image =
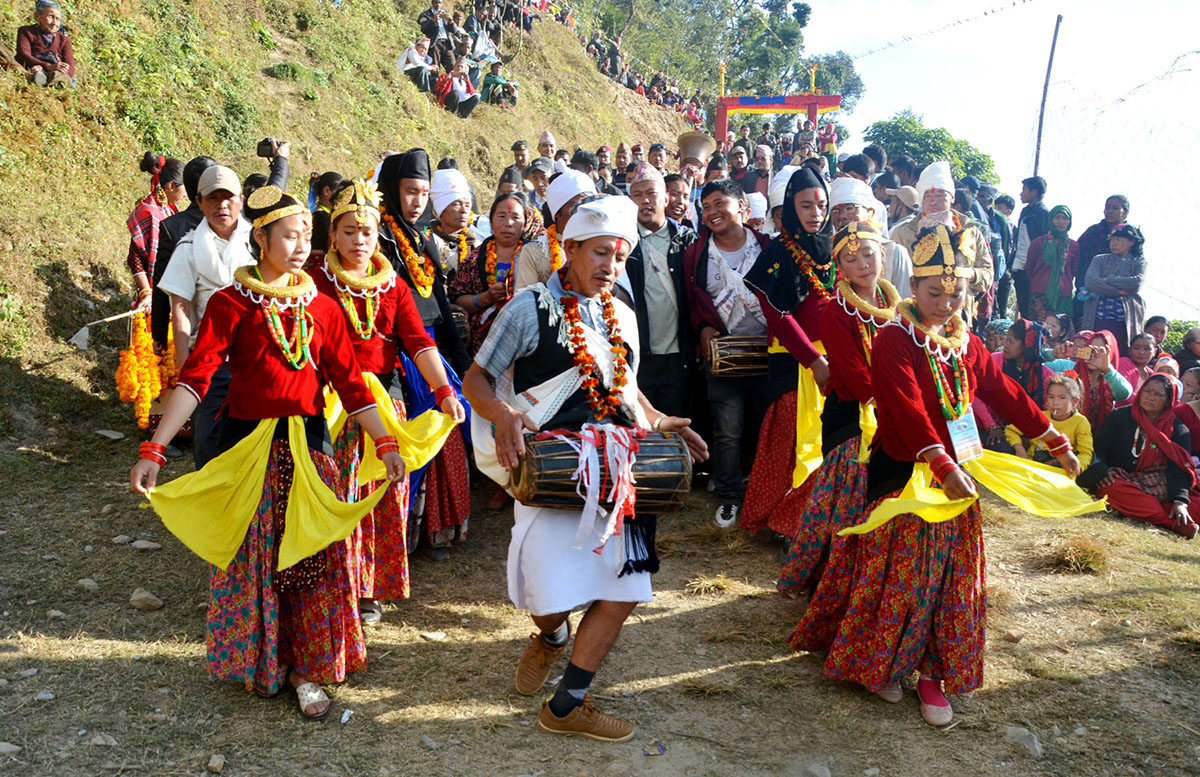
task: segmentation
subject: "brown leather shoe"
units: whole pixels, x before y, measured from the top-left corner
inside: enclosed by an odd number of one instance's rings
[[[540,730],[550,733],[583,736],[597,741],[617,743],[628,741],[635,734],[633,725],[617,717],[600,712],[595,708],[593,700],[589,693],[581,704],[561,719],[550,710],[548,702],[544,703],[538,718],[537,725]]]
[[[540,633],[531,634],[530,642],[518,664],[515,681],[516,690],[523,695],[534,695],[544,685],[556,660],[565,650],[566,646],[555,648],[547,644]]]

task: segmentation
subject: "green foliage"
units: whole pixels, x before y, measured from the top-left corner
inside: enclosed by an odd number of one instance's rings
[[[272,51],[279,47],[270,30],[266,28],[256,19],[251,21],[251,28],[256,34],[259,45],[266,51]]]
[[[1161,346],[1163,350],[1170,354],[1174,354],[1182,349],[1182,339],[1188,330],[1195,327],[1200,326],[1200,322],[1189,320],[1171,320],[1169,323],[1169,331]]]
[[[28,307],[19,296],[11,291],[5,283],[0,282],[0,357],[14,357],[19,356],[32,331],[30,324]]]
[[[815,79],[816,87],[826,94],[839,94],[842,98],[841,110],[851,114],[865,91],[865,87],[854,66],[853,59],[844,50],[833,53],[815,56],[808,59],[805,70],[807,73],[807,64],[817,63],[818,67]],[[807,75],[805,75],[805,84],[807,84]]]
[[[293,62],[280,62],[266,69],[266,73],[271,77],[287,81],[297,81],[304,77],[307,71],[303,66]]]
[[[982,181],[999,182],[991,157],[963,140],[954,138],[945,128],[928,128],[922,122],[922,117],[907,109],[890,119],[873,123],[864,134],[865,140],[881,145],[887,152],[890,158],[904,153],[912,156],[920,165],[941,160],[948,161],[956,178],[971,174]]]

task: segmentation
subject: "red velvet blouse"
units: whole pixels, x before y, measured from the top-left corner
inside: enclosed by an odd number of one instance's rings
[[[952,457],[954,452],[926,351],[915,343],[907,330],[897,323],[879,329],[872,351],[871,381],[877,406],[878,431],[876,439],[888,456],[897,461],[916,462],[919,453],[932,446],[942,445]],[[1027,437],[1034,438],[1045,434],[1049,427],[1046,417],[1018,384],[1003,374],[980,339],[971,333],[964,359],[972,396],[977,395],[1017,427]],[[953,387],[955,378],[948,364],[938,359],[937,363]]]
[[[836,392],[836,397],[842,401],[866,402],[874,397],[870,369],[859,331],[859,319],[848,313],[836,298],[824,305],[819,320],[819,337],[826,349],[830,378],[827,385],[827,395]]]
[[[243,294],[240,285],[236,282],[212,296],[199,327],[196,344],[179,374],[178,385],[202,399],[208,390],[212,376],[227,359],[231,375],[227,404],[230,417],[243,420],[316,415],[324,410],[322,387],[329,382],[338,393],[344,406],[351,415],[375,405],[374,400],[366,386],[349,337],[344,315],[335,302],[317,293],[307,308],[312,317],[313,332],[310,344],[310,361],[300,370],[292,369],[272,337],[264,308]],[[296,322],[290,310],[283,310],[280,317],[286,332],[291,333]]]
[[[376,295],[375,328],[372,338],[364,339],[350,327],[337,287],[325,270],[324,261],[309,270],[321,295],[330,299],[346,321],[348,336],[361,369],[378,374],[390,373],[397,367],[397,346],[402,346],[409,357],[415,359],[417,353],[437,346],[426,331],[407,284],[397,277],[388,290]],[[352,295],[359,320],[365,316],[365,299]]]

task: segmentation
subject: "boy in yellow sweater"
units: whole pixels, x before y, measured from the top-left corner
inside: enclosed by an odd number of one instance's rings
[[[1070,440],[1082,468],[1086,469],[1093,460],[1093,437],[1090,423],[1084,415],[1078,412],[1082,391],[1081,383],[1073,369],[1053,375],[1046,385],[1044,413],[1051,419],[1055,427]],[[1056,466],[1061,465],[1036,441],[1031,452],[1029,439],[1023,437],[1014,425],[1009,425],[1005,431],[1006,440],[1012,445],[1017,456],[1028,459],[1032,456],[1033,460]]]

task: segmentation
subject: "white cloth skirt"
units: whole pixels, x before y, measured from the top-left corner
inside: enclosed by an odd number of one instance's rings
[[[508,555],[508,582],[510,598],[516,608],[528,610],[531,615],[539,616],[572,611],[599,600],[643,603],[653,601],[651,575],[647,573],[631,573],[619,578],[618,558],[623,559],[624,536],[612,537],[598,554],[588,544],[578,549],[571,547],[581,514],[577,511],[532,507],[516,502],[514,506],[515,521]]]

